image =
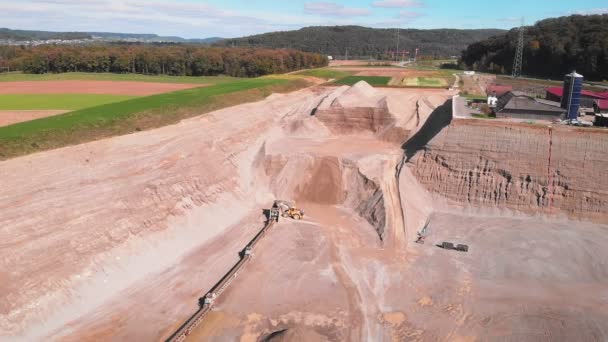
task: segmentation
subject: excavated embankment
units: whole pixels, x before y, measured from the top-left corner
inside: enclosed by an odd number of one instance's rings
[[[608,150],[608,135],[605,131],[558,126],[554,127],[502,122],[492,122],[477,120],[455,120],[430,140],[426,146],[412,159],[414,175],[426,188],[456,204],[477,206],[506,208],[525,212],[553,214],[564,213],[572,217],[608,222],[606,210],[608,206],[608,179],[605,175],[608,165],[606,154]]]
[[[292,199],[299,203],[309,203],[327,205],[340,205],[354,210],[369,222],[375,229],[380,239],[384,239],[386,222],[385,199],[380,182],[385,181],[380,174],[366,175],[356,160],[347,159],[331,156],[299,155],[295,156],[275,155],[266,155],[263,161],[264,175],[268,180],[270,188],[277,198],[285,198]]]
[[[405,231],[400,193],[400,165],[404,157],[400,144],[404,143],[412,133],[420,129],[426,118],[446,101],[446,94],[436,93],[422,94],[375,89],[365,82],[360,82],[351,87],[345,86],[332,90],[311,112],[309,118],[295,117],[284,125],[286,137],[266,143],[256,157],[256,169],[264,169],[264,174],[258,174],[277,197],[307,203],[342,206],[353,210],[372,225],[381,241],[403,246]],[[421,220],[411,220],[412,224],[419,225]]]

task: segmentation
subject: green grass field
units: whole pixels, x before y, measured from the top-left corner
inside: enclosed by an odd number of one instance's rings
[[[471,113],[471,116],[476,118],[485,119],[496,119],[496,117],[487,115],[488,114]]]
[[[478,94],[461,94],[461,96],[469,100],[487,101],[487,96]]]
[[[326,68],[321,68],[319,69],[311,69],[296,73],[296,75],[311,76],[326,79],[341,79],[352,75],[352,72],[338,70]]]
[[[204,84],[216,84],[232,82],[238,78],[219,76],[203,76],[199,77],[189,76],[146,75],[136,74],[93,73],[82,73],[78,72],[55,74],[25,74],[18,72],[12,72],[10,73],[0,73],[0,82],[31,81],[46,81],[69,80],[87,80],[110,81],[127,81],[148,82],[171,83]]]
[[[86,108],[63,114],[20,123],[0,128],[0,160],[35,152],[95,140],[100,138],[130,133],[149,128],[158,127],[177,122],[183,119],[218,109],[238,104],[262,99],[272,92],[292,91],[309,85],[304,79],[296,77],[267,77],[251,79],[235,79],[231,82],[218,84],[207,87],[195,88],[133,99]]]
[[[134,96],[108,95],[96,94],[0,94],[0,110],[74,110],[128,100],[134,98]]]
[[[448,84],[447,80],[443,78],[429,77],[414,77],[410,78],[405,78],[401,83],[406,86],[421,87],[446,87]]]
[[[362,64],[348,65],[342,65],[332,66],[331,68],[339,69],[342,68],[346,68],[344,69],[351,68],[403,68],[399,66],[386,63],[360,63]]]
[[[364,81],[373,86],[387,86],[392,77],[376,76],[348,76],[343,78],[342,78],[333,82],[334,84],[343,85],[351,85],[351,86],[360,81]]]

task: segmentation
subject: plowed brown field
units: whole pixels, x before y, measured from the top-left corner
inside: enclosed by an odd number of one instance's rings
[[[66,110],[13,110],[9,111],[0,111],[0,127],[11,125],[16,123],[28,121],[50,116],[61,114],[67,112]]]

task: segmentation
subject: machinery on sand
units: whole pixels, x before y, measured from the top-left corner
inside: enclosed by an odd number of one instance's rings
[[[304,217],[304,211],[298,208],[293,204],[287,201],[280,200],[276,200],[273,205],[273,209],[278,210],[282,217],[288,217],[297,220],[299,220]]]

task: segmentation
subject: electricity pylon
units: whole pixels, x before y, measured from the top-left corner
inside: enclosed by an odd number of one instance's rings
[[[512,74],[513,77],[520,77],[522,73],[523,60],[524,40],[524,30],[525,32],[524,24],[524,20],[522,17],[522,22],[519,31],[518,45],[517,46],[514,62]]]

